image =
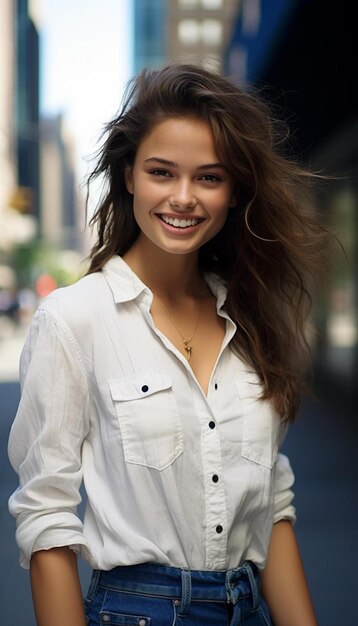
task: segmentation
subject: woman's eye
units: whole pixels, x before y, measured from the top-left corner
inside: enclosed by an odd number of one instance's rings
[[[156,169],[149,172],[153,175],[159,177],[169,177],[170,175],[168,171],[161,169]]]
[[[201,177],[201,180],[203,180],[206,182],[220,182],[221,179],[216,175],[210,174],[206,174]]]

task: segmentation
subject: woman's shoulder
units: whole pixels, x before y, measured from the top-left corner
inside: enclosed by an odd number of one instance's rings
[[[97,272],[81,278],[74,284],[56,289],[40,303],[37,314],[49,315],[60,323],[65,323],[69,328],[79,325],[87,324],[96,319],[101,309],[109,305],[110,299],[110,295],[107,284],[102,272]]]
[[[102,272],[96,272],[82,277],[72,284],[55,290],[48,296],[44,300],[41,305],[45,307],[53,305],[57,303],[58,306],[64,305],[68,303],[72,305],[76,304],[80,305],[83,301],[83,305],[88,304],[93,301],[96,302],[99,292],[102,291],[106,281],[105,280]]]

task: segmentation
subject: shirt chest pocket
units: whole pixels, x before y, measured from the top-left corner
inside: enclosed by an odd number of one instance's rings
[[[172,389],[172,385],[170,377],[164,373],[150,370],[122,379],[109,382],[110,392],[113,400],[120,425],[125,462],[137,464],[162,470],[172,464],[183,451],[183,437],[181,421]]]
[[[280,418],[272,405],[269,401],[260,399],[262,388],[256,375],[252,375],[252,380],[238,382],[237,385],[242,404],[243,415],[242,436],[242,457],[261,465],[271,469],[277,459],[281,424]]]

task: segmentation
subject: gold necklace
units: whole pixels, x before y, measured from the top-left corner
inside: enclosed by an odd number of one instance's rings
[[[192,354],[193,347],[190,345],[194,337],[198,327],[201,313],[201,307],[199,308],[199,312],[196,324],[193,332],[190,338],[186,339],[176,324],[173,318],[168,309],[164,303],[159,296],[155,292],[154,296],[155,295],[159,301],[169,317],[173,325],[181,337],[183,341],[184,345],[184,349],[186,353],[186,357],[188,361],[190,361]],[[204,292],[200,292],[200,296],[204,296]]]

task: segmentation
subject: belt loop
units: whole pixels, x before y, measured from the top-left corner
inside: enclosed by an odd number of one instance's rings
[[[181,569],[182,592],[181,605],[180,610],[180,614],[183,615],[187,614],[190,606],[192,586],[191,581],[191,570]]]
[[[257,610],[257,609],[259,605],[259,591],[256,578],[251,564],[250,562],[246,562],[244,565],[245,569],[246,568],[249,581],[251,588],[252,597],[253,605],[252,609],[253,611]]]

